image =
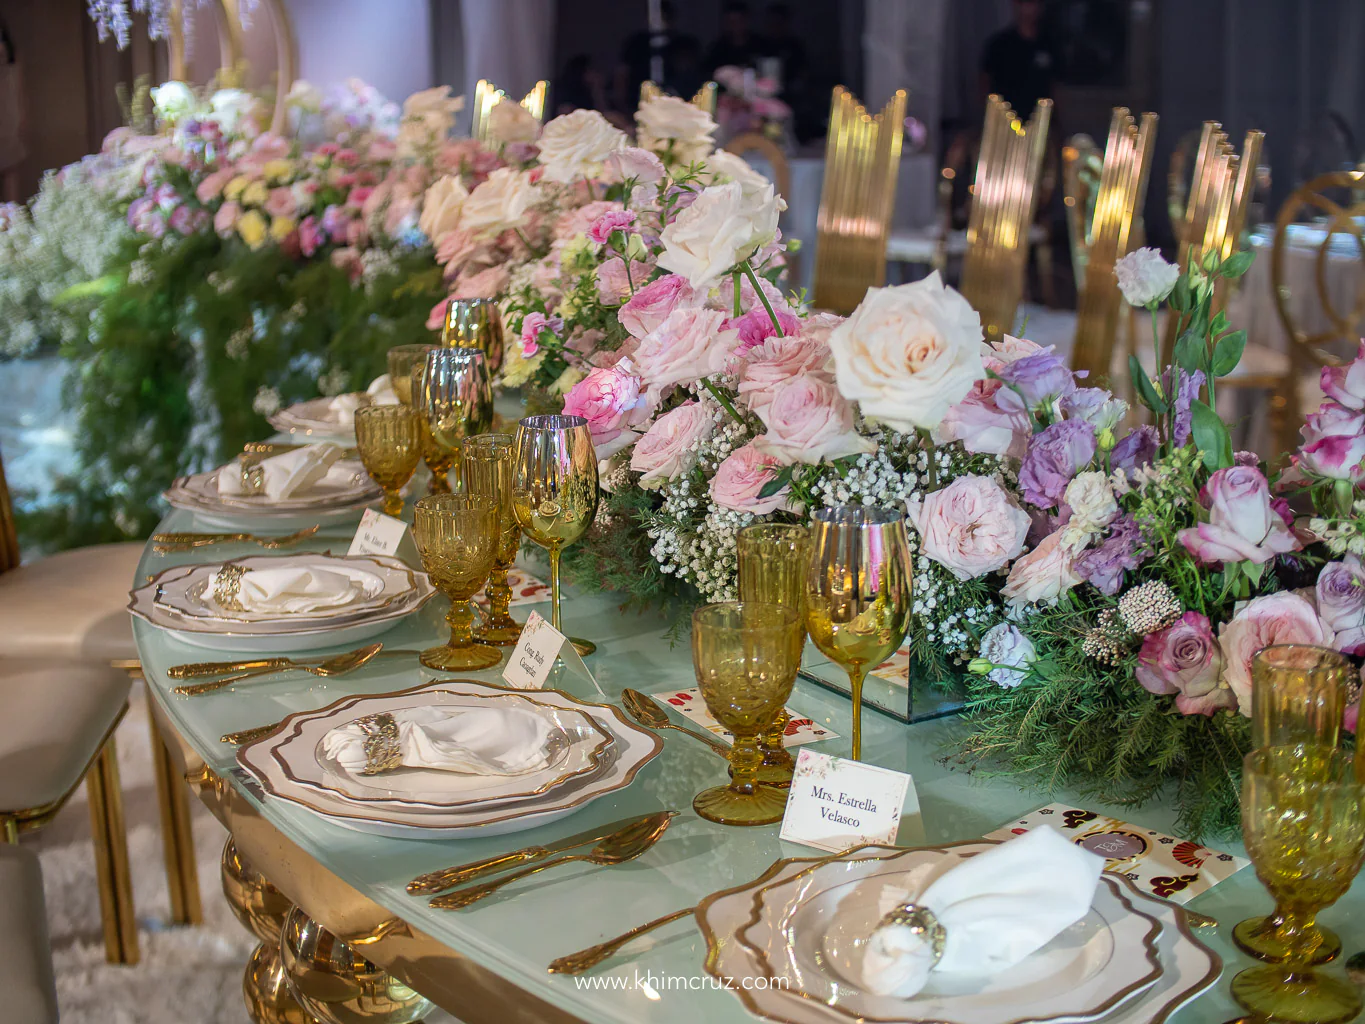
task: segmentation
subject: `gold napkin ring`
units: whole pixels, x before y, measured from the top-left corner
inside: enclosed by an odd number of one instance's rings
[[[932,956],[932,966],[936,966],[945,952],[947,932],[932,910],[925,906],[909,902],[905,902],[894,908],[882,917],[878,924],[878,928],[895,925],[905,927],[929,944]]]
[[[402,759],[398,725],[391,713],[381,713],[361,717],[354,722],[365,734],[363,748],[366,758],[366,765],[361,771],[361,775],[375,775],[401,767]]]
[[[219,606],[227,610],[241,612],[245,611],[238,598],[242,576],[250,570],[240,565],[230,564],[222,566],[215,577],[213,595]]]
[[[252,461],[242,458],[240,465],[240,480],[243,491],[249,495],[256,495],[264,493],[265,479],[264,469],[258,461]]]

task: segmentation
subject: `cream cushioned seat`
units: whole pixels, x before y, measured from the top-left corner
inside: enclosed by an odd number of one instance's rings
[[[36,663],[29,661],[0,661],[0,812],[18,812],[46,807],[62,799],[80,780],[127,701],[130,682],[127,673],[105,665]]]
[[[137,658],[127,606],[143,544],[121,543],[94,546],[61,552],[18,567],[0,575],[0,658],[31,658],[104,663]]]
[[[0,842],[0,1018],[15,1024],[54,1024],[59,1018],[49,943],[41,873],[37,857],[28,850]]]

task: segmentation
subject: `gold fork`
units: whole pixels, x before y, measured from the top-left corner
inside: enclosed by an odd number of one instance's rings
[[[300,542],[313,536],[320,530],[320,525],[316,525],[284,536],[268,536],[245,533],[205,533],[183,532],[159,533],[152,535],[153,553],[162,554],[184,551],[221,543],[255,543],[269,550],[273,550]]]

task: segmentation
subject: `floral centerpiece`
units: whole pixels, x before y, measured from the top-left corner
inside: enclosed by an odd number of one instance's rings
[[[773,79],[756,74],[753,69],[727,65],[715,69],[713,77],[721,90],[717,100],[717,117],[724,139],[730,139],[745,133],[760,133],[780,141],[786,136],[792,113],[791,108],[779,98],[780,84]]]

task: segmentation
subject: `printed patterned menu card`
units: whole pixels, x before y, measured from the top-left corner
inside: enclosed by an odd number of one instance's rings
[[[732,737],[708,711],[699,689],[693,688],[658,692],[650,695],[655,699],[675,709],[691,721],[728,743],[732,741]],[[784,735],[784,746],[789,748],[805,744],[837,738],[837,733],[788,707],[787,711],[791,717]]]
[[[513,568],[508,571],[508,581],[512,591],[510,603],[511,608],[550,600],[550,585],[518,568]],[[487,610],[490,605],[485,588],[474,597],[475,603],[482,609]]]

